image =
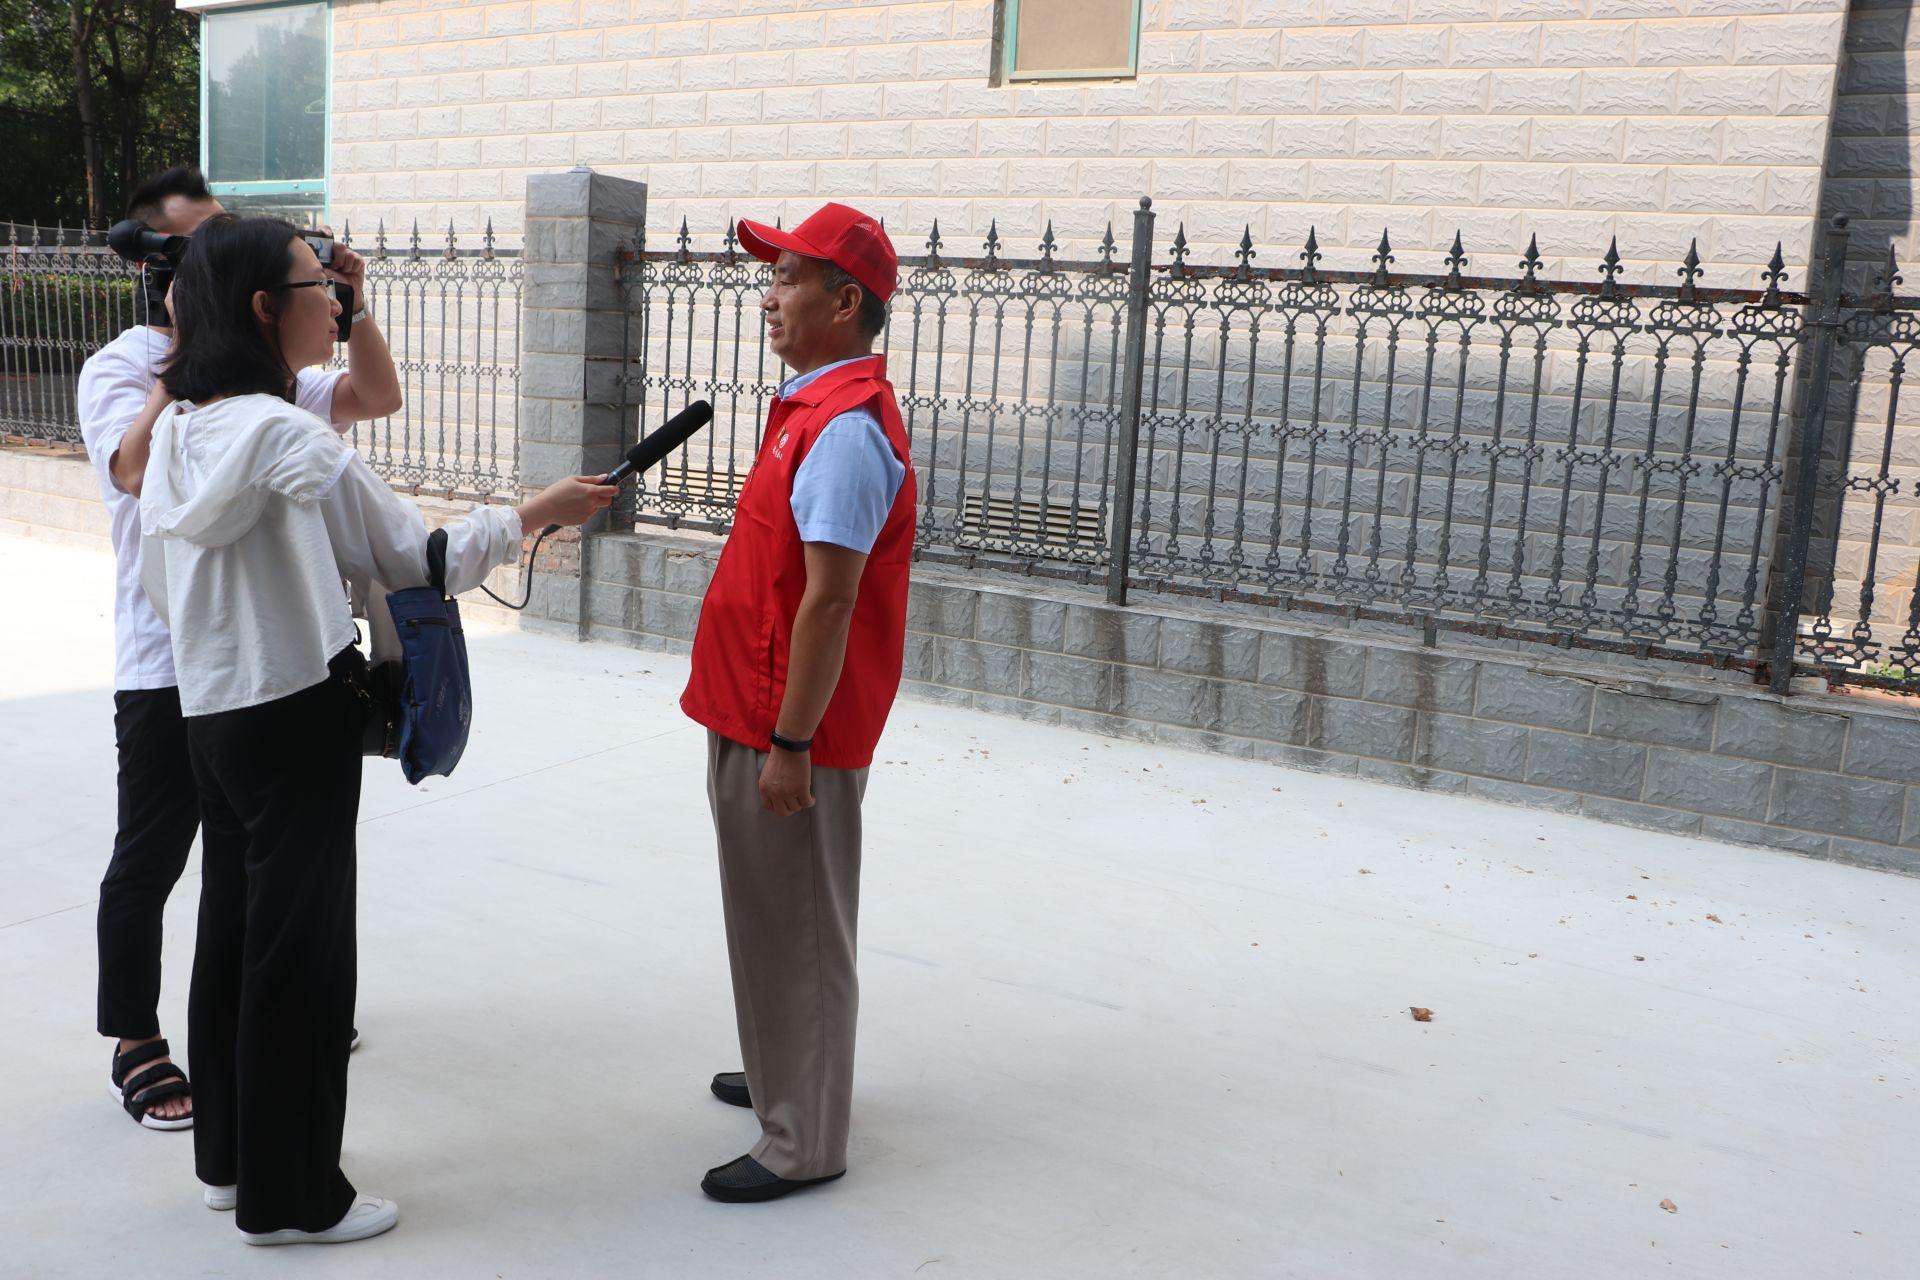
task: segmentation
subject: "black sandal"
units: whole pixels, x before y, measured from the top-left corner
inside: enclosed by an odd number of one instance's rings
[[[171,1056],[166,1039],[158,1039],[113,1056],[112,1060],[110,1092],[136,1122],[150,1129],[170,1131],[193,1127],[193,1115],[172,1119],[162,1119],[151,1114],[151,1108],[164,1101],[182,1097],[191,1099],[193,1093],[183,1070],[174,1063],[146,1066],[157,1059]]]

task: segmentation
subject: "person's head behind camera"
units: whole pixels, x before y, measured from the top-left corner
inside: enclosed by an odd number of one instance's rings
[[[222,215],[197,226],[193,252],[185,257],[173,283],[172,304],[176,328],[175,347],[159,375],[169,394],[198,404],[228,396],[263,393],[292,401],[296,371],[325,361],[332,355],[340,307],[316,256],[291,224],[271,218],[236,218]]]
[[[126,216],[164,234],[190,236],[208,219],[225,211],[213,195],[201,171],[193,166],[174,166],[151,176],[135,190],[129,200]]]

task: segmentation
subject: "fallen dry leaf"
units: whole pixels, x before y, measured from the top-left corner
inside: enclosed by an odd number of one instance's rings
[[[1637,954],[1632,957],[1636,961],[1644,961],[1646,957]]]
[[[1638,900],[1637,895],[1633,894],[1626,894],[1627,900]]]
[[[1723,922],[1715,913],[1708,913],[1705,917],[1707,920],[1718,924]]]
[[[1414,1020],[1423,1023],[1432,1021],[1433,1013],[1431,1009],[1415,1006],[1409,1009]]]
[[[1362,875],[1368,875],[1372,874],[1371,870],[1366,868],[1362,868],[1357,871]]]
[[[1664,1199],[1659,1202],[1659,1207],[1665,1211],[1671,1213],[1678,1213],[1677,1206],[1669,1199]]]

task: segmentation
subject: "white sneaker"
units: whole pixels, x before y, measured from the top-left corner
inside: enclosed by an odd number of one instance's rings
[[[241,1232],[246,1243],[261,1246],[304,1243],[325,1244],[350,1242],[375,1236],[393,1228],[398,1222],[398,1205],[394,1202],[363,1194],[357,1197],[343,1218],[331,1227],[321,1231],[311,1232],[291,1228],[261,1233]]]
[[[237,1189],[235,1185],[219,1186],[203,1183],[203,1199],[208,1208],[218,1211],[231,1211],[235,1209],[237,1200]]]

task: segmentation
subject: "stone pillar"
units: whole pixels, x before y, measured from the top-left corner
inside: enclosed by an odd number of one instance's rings
[[[618,279],[618,250],[638,241],[645,221],[646,185],[579,167],[563,173],[531,175],[527,180],[520,380],[520,481],[529,493],[565,476],[610,471],[637,435],[637,411],[624,403],[626,301]],[[586,540],[575,539],[570,532],[549,537],[540,554],[529,615],[583,627],[588,614],[583,560],[591,555],[591,535],[609,527],[604,514],[583,528]]]

